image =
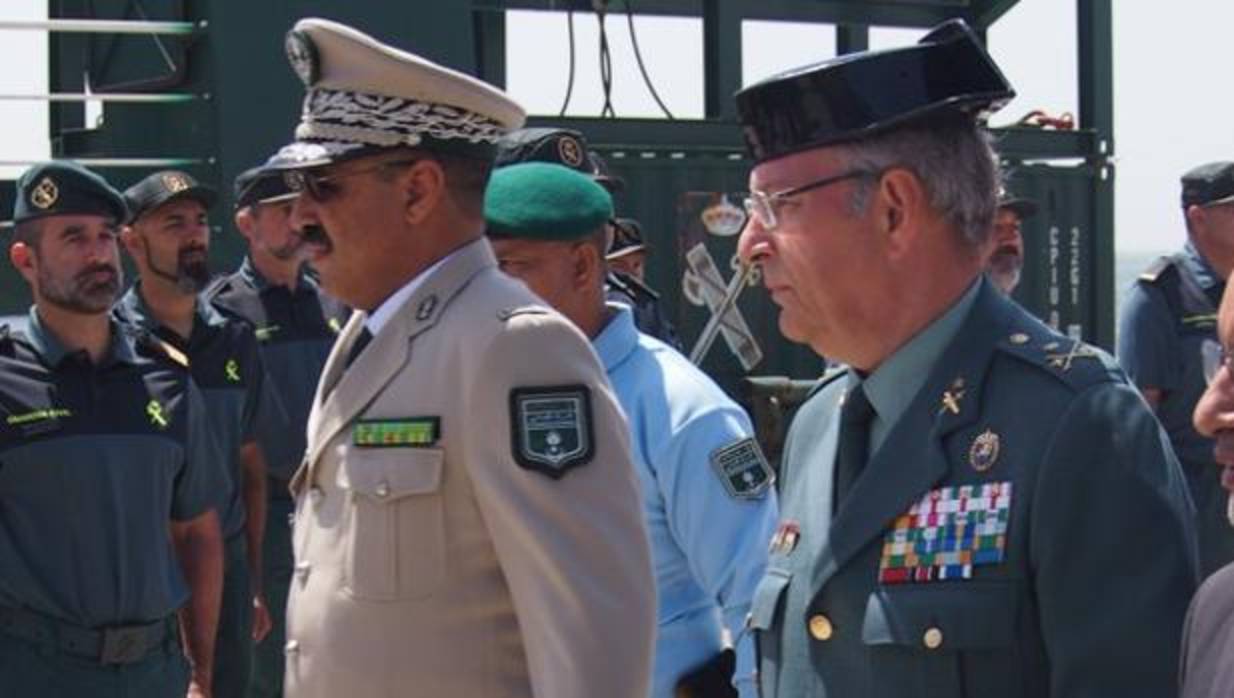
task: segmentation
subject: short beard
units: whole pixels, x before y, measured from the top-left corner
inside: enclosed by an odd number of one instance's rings
[[[146,252],[147,266],[151,273],[175,284],[177,290],[186,295],[195,294],[205,289],[210,280],[210,273],[208,264],[206,260],[204,248],[185,248],[179,252],[174,273],[161,269],[155,264],[147,247]],[[187,259],[190,253],[200,251],[204,254],[201,260],[191,260]]]
[[[79,273],[66,283],[51,277],[44,267],[40,267],[38,274],[38,287],[41,298],[50,304],[70,312],[89,315],[101,314],[109,310],[118,296],[123,278],[123,270],[117,265],[99,264]],[[111,274],[103,280],[94,280],[87,277],[101,271],[107,271]]]

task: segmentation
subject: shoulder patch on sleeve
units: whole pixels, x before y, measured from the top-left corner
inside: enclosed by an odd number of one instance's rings
[[[594,436],[589,387],[582,385],[521,387],[512,389],[509,398],[512,456],[520,467],[538,472],[554,479],[560,479],[569,469],[589,463],[594,455]]]
[[[710,455],[710,461],[714,470],[731,497],[739,499],[758,499],[763,497],[774,480],[774,475],[755,438],[748,437],[714,450]]]

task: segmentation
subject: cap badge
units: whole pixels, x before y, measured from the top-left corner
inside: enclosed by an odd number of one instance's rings
[[[320,78],[317,51],[309,36],[303,32],[293,30],[288,33],[285,40],[285,50],[290,64],[294,71],[306,86],[312,86]]]
[[[744,211],[732,203],[726,194],[722,194],[719,202],[709,207],[702,212],[700,217],[707,231],[712,234],[721,237],[731,237],[740,233],[744,227],[746,218]]]
[[[558,144],[558,153],[563,163],[573,168],[577,168],[582,165],[584,158],[584,154],[580,144],[576,139],[566,136],[559,139]]]
[[[974,470],[978,472],[985,472],[992,468],[999,456],[1001,443],[999,435],[988,429],[974,439],[969,451],[969,461]]]
[[[59,195],[59,189],[55,182],[49,177],[44,177],[35,187],[30,194],[30,201],[32,205],[40,209],[46,210],[52,206],[58,201]]]
[[[174,173],[163,174],[161,179],[166,189],[173,194],[181,192],[189,188],[189,183],[182,175]]]

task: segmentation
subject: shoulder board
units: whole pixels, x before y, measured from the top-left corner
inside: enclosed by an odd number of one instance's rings
[[[523,306],[514,306],[502,308],[497,311],[497,318],[504,322],[521,315],[545,315],[550,313],[549,309],[543,306],[537,305],[527,305]]]
[[[1035,366],[1076,390],[1080,390],[1098,383],[1121,380],[1121,370],[1115,359],[1100,348],[1059,334],[1043,327],[1028,327],[1015,330],[998,342],[997,348],[1002,351]]]
[[[187,369],[190,365],[188,356],[182,351],[165,341],[146,331],[141,331],[136,334],[136,344],[147,349],[157,357],[168,359],[180,367]]]
[[[1165,271],[1173,267],[1175,263],[1175,259],[1171,256],[1162,256],[1157,259],[1137,277],[1137,279],[1151,283],[1157,282]]]

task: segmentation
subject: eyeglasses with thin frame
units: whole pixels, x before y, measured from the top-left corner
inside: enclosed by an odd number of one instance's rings
[[[1206,384],[1212,385],[1221,369],[1234,370],[1234,364],[1231,356],[1219,342],[1207,338],[1201,345],[1201,354],[1203,374]]]
[[[743,202],[748,218],[757,218],[765,230],[772,230],[778,226],[777,208],[786,201],[803,193],[855,178],[869,178],[878,177],[880,173],[864,169],[857,169],[816,180],[799,186],[777,192],[771,193],[754,190]]]
[[[334,183],[340,179],[373,172],[390,167],[404,166],[413,164],[424,158],[411,158],[381,162],[369,167],[333,174],[319,174],[311,169],[303,169],[289,170],[283,173],[284,181],[290,190],[297,193],[305,194],[315,201],[320,203],[328,200],[338,193],[339,187]]]

